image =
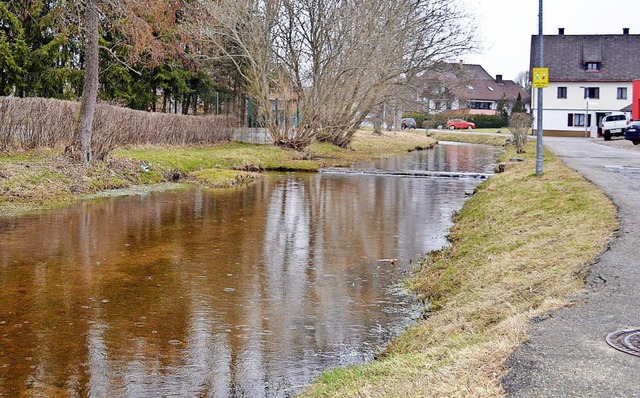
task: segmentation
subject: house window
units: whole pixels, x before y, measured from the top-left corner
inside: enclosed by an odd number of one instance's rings
[[[627,98],[627,88],[625,87],[618,87],[617,90],[617,99],[621,100],[626,100]]]
[[[474,101],[470,101],[468,105],[469,108],[472,109],[483,109],[487,110],[492,109],[491,106],[492,103],[490,102]]]
[[[587,99],[599,99],[599,88],[597,87],[585,87],[584,90],[584,98]]]
[[[567,87],[558,87],[557,90],[557,98],[562,99],[566,99],[567,97]]]
[[[585,69],[588,71],[599,71],[601,67],[601,63],[599,62],[586,62],[585,65]]]
[[[584,127],[585,125],[585,114],[583,113],[572,113],[568,114],[568,126],[571,127]],[[589,115],[589,124],[591,120],[591,115]]]

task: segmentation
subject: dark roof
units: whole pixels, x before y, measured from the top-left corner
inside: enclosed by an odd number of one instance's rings
[[[507,100],[514,102],[520,92],[523,103],[528,103],[530,96],[529,92],[513,81],[500,79],[496,81],[481,65],[457,63],[441,63],[436,65],[421,77],[425,95],[431,98],[450,99],[457,98],[469,100],[499,101],[505,95]],[[442,92],[442,87],[446,87],[445,93]]]
[[[640,54],[640,35],[623,34],[617,35],[561,35],[544,35],[544,67],[548,67],[550,81],[603,82],[627,82],[640,78],[640,65],[635,55]],[[530,64],[532,68],[537,66],[538,36],[533,34],[531,41],[531,53]],[[585,62],[601,62],[599,71],[586,71]]]
[[[438,63],[425,73],[424,78],[429,79],[436,78],[440,80],[456,79],[473,80],[493,80],[493,78],[481,65],[475,64],[453,63]]]
[[[453,90],[458,98],[463,98],[469,100],[498,101],[504,96],[508,101],[515,101],[519,93],[523,102],[528,103],[530,95],[529,92],[513,81],[509,80],[503,80],[500,82],[493,80],[477,79],[469,81],[466,86],[459,86]]]

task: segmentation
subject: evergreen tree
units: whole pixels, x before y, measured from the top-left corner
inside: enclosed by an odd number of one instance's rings
[[[513,109],[513,113],[524,113],[525,111],[524,105],[522,99],[522,97],[520,93],[519,92]]]
[[[29,50],[24,38],[24,31],[21,23],[14,12],[8,9],[6,3],[0,3],[0,95],[10,95],[24,86],[23,75],[24,71],[22,66],[26,61]]]
[[[503,93],[500,99],[497,103],[497,109],[501,120],[500,121],[502,126],[504,127],[508,126],[509,122],[509,118],[508,101],[507,97],[505,93]]]

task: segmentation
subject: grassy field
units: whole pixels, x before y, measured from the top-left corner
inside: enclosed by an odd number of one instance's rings
[[[502,136],[478,134],[471,133],[465,134],[460,134],[453,132],[439,131],[432,134],[433,129],[430,136],[438,141],[448,141],[469,143],[499,146],[504,145],[506,138],[510,138],[510,134],[506,134]]]
[[[387,132],[380,136],[363,130],[355,135],[351,149],[342,149],[326,143],[315,143],[305,152],[285,150],[271,146],[234,143],[194,147],[138,147],[122,148],[116,151],[111,159],[88,166],[77,164],[61,154],[49,151],[35,151],[27,153],[0,154],[0,215],[11,216],[34,210],[63,206],[92,194],[112,189],[176,181],[194,183],[213,188],[225,188],[249,183],[261,177],[260,171],[271,170],[314,171],[325,166],[347,166],[356,162],[394,155],[432,146],[436,141],[421,132]]]
[[[499,397],[504,395],[500,382],[505,372],[504,364],[509,355],[526,340],[527,322],[534,317],[568,304],[565,297],[580,288],[591,263],[603,251],[617,226],[615,207],[599,190],[549,153],[545,153],[545,175],[535,177],[535,143],[529,143],[523,162],[508,163],[506,172],[495,176],[479,185],[475,194],[457,215],[449,236],[451,246],[428,256],[417,267],[409,286],[429,305],[423,320],[392,342],[380,359],[369,365],[348,367],[328,371],[305,393],[304,397]],[[509,149],[504,159],[515,155]]]

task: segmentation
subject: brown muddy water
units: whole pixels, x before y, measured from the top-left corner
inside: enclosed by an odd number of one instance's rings
[[[85,201],[67,209],[18,218],[0,218],[0,396],[53,397],[253,397],[289,396],[300,391],[325,369],[369,361],[394,336],[412,322],[420,308],[399,285],[412,260],[447,243],[445,237],[452,216],[479,181],[470,179],[415,178],[394,176],[299,174],[273,174],[253,186],[225,191],[194,190],[162,192]],[[454,144],[364,166],[388,170],[490,171],[496,155],[495,148]],[[394,265],[383,259],[397,259]]]

